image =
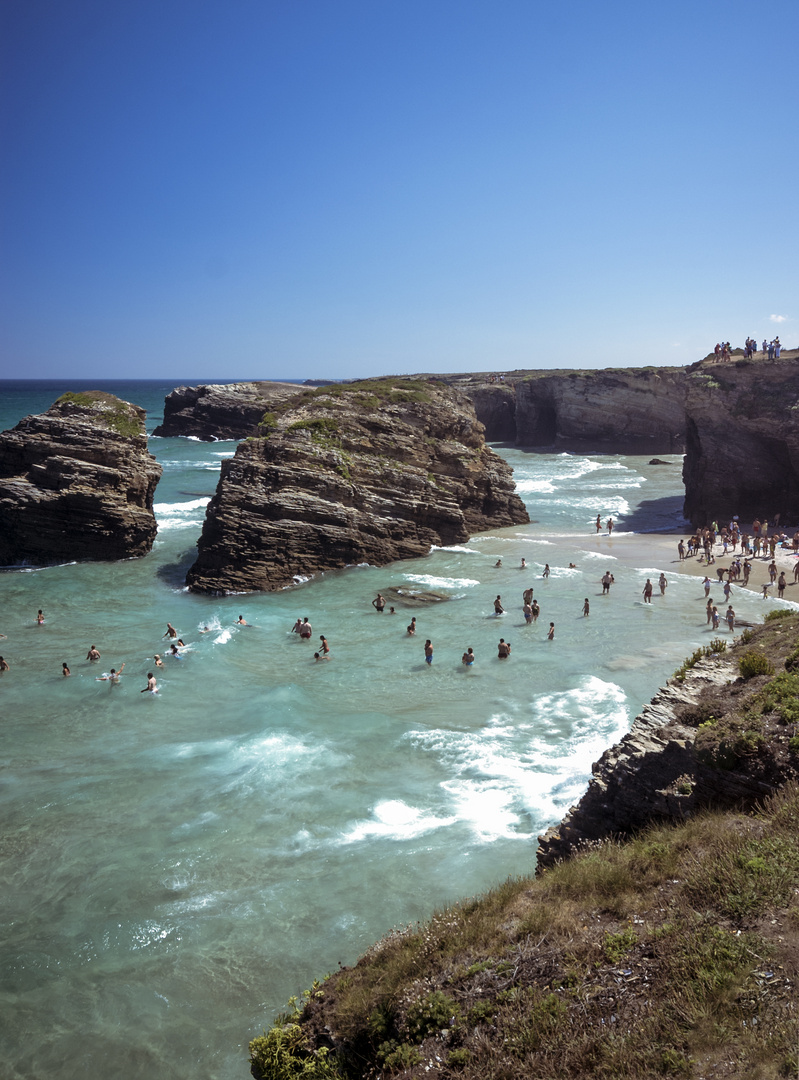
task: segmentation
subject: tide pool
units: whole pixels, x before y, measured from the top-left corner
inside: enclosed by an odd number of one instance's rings
[[[192,596],[182,585],[223,460],[236,444],[152,438],[150,448],[165,469],[155,497],[159,531],[153,553],[140,560],[0,572],[0,649],[12,669],[0,678],[3,909],[0,1051],[8,1077],[73,1079],[120,1073],[128,1080],[178,1077],[229,1080],[248,1076],[246,1044],[297,993],[340,963],[349,964],[391,927],[426,918],[436,907],[533,868],[537,836],[581,796],[596,758],[625,732],[642,705],[707,634],[700,580],[677,574],[676,553],[631,559],[624,535],[682,529],[680,465],[652,466],[639,457],[531,453],[503,448],[533,523],[483,534],[415,561],[337,571],[284,592],[215,598]],[[0,402],[0,428],[47,407],[69,385],[5,385]],[[449,598],[438,604],[376,614],[370,600],[391,586],[432,589]],[[148,430],[158,424],[170,383],[92,384],[148,408]],[[663,570],[671,583],[650,607],[641,603],[643,581]],[[531,585],[542,610],[537,626],[524,627],[520,594]],[[167,651],[167,620],[188,645],[159,670],[152,658]],[[738,616],[758,621],[769,605],[736,591]],[[596,513],[615,518],[621,539],[594,536]],[[311,645],[290,632],[298,616],[314,625]],[[330,641],[331,660],[313,662],[320,633]],[[609,597],[601,596],[600,576],[609,567],[617,580]],[[159,695],[141,693],[149,670],[158,677]],[[509,660],[496,661],[499,637],[513,644]],[[119,685],[97,677],[125,663]],[[424,664],[423,645],[428,636],[434,644],[434,664]],[[468,645],[478,658],[469,670],[459,660]],[[84,659],[92,643],[103,655],[96,665]],[[412,614],[418,619],[416,637],[405,634]],[[498,593],[508,614],[492,615]]]

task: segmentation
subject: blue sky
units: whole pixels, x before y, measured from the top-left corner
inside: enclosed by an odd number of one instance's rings
[[[195,0],[4,0],[0,9],[0,375],[7,377],[292,378],[398,373],[691,363],[725,337],[739,345],[748,334],[799,345],[797,80],[792,70],[799,20],[796,0],[737,2],[605,0]]]

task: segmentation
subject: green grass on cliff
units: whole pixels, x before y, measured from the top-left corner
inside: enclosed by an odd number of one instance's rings
[[[279,429],[279,418],[300,408],[348,408],[360,413],[368,413],[389,405],[408,403],[430,403],[432,397],[423,380],[385,378],[333,384],[312,389],[306,388],[267,411],[259,424],[259,436],[266,439]],[[309,418],[299,420],[289,426],[293,429],[310,428],[315,421]]]
[[[541,875],[512,878],[485,895],[437,911],[428,922],[391,932],[352,967],[343,969],[316,985],[270,1031],[250,1044],[252,1075],[270,1080],[353,1080],[364,1077],[518,1080],[570,1078],[744,1077],[755,1080],[799,1076],[799,783],[788,779],[764,804],[747,810],[705,811],[679,824],[656,824],[626,842],[600,841]],[[756,647],[776,673],[743,677],[686,712],[682,722],[695,724],[705,754],[722,754],[732,740],[757,729],[760,741],[734,746],[734,765],[774,779],[774,761],[799,761],[797,700],[799,680],[788,663],[799,642],[799,617],[791,613],[754,630],[734,656]]]
[[[69,404],[93,410],[104,424],[123,437],[132,438],[145,435],[145,428],[143,422],[133,408],[114,396],[102,391],[87,391],[83,392],[65,392],[54,404]]]

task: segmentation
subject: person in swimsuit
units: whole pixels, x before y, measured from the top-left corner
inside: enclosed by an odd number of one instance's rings
[[[167,622],[167,629],[163,637],[173,639],[177,637],[177,632],[171,623]]]
[[[10,670],[10,666],[4,659],[1,655],[0,658],[0,673],[6,672]]]
[[[584,600],[583,611],[583,617],[589,616],[590,611],[590,607],[589,598],[586,597]]]
[[[650,579],[647,579],[645,586],[643,590],[644,602],[652,604],[651,603],[653,588],[652,584]]]
[[[373,601],[372,600],[372,605],[378,613],[383,613],[385,606],[385,600],[379,592]]]
[[[37,615],[37,621],[36,619],[38,625],[42,625],[45,621],[42,609],[39,609]]]
[[[95,662],[100,660],[101,656],[95,645],[92,645],[89,651],[88,651],[86,659],[91,662]]]
[[[534,600],[531,605],[533,622],[536,623],[540,613],[540,606],[537,601]]]
[[[154,662],[157,667],[163,667],[163,661],[160,656],[160,654],[155,654],[154,658]]]
[[[306,615],[299,631],[301,640],[310,641],[312,632],[312,627]]]
[[[554,622],[550,622],[550,624],[547,636],[548,640],[554,640],[555,632],[555,626]]]
[[[144,693],[149,692],[154,693],[158,692],[155,675],[151,672],[147,674],[147,687],[139,692]]]
[[[408,636],[414,636],[416,631],[416,618],[412,616],[411,623],[407,627],[407,632]]]
[[[475,657],[474,656],[473,650],[470,646],[462,656],[462,664],[466,666],[471,666],[474,662]]]
[[[504,614],[504,609],[501,602],[501,596],[498,594],[494,602],[494,611],[495,615],[499,615]]]
[[[70,676],[71,672],[66,662],[62,662],[62,675],[66,677]]]
[[[511,644],[505,642],[504,638],[501,638],[498,644],[498,659],[503,659],[508,658],[511,652]]]
[[[240,615],[237,620],[237,625],[241,625],[245,626],[249,625],[242,615]]]
[[[523,612],[526,624],[529,625],[532,623],[532,606],[526,601],[523,606]]]
[[[433,647],[430,639],[427,639],[424,648],[425,660],[428,665],[432,664],[433,658]]]
[[[330,651],[328,642],[324,635],[320,635],[321,647],[321,652],[325,655],[329,654]]]
[[[550,575],[550,568],[548,563],[546,563],[545,566],[542,576],[544,578],[548,578]]]
[[[123,662],[119,669],[111,668],[111,669],[108,675],[104,675],[98,678],[98,681],[108,681],[114,684],[118,684],[123,668],[124,670],[125,663]]]

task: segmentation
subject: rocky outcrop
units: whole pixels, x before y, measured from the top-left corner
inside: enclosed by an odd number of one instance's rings
[[[775,362],[765,359],[739,360],[722,365],[704,361],[690,369],[686,378],[686,454],[683,472],[685,487],[684,515],[696,526],[729,520],[735,513],[745,522],[758,517],[773,522],[776,514],[794,524],[799,518],[799,354],[794,350]]]
[[[512,471],[485,443],[483,430],[468,399],[435,381],[384,379],[308,390],[264,419],[261,437],[241,442],[234,457],[223,463],[218,489],[208,508],[196,562],[186,578],[193,591],[215,592],[276,589],[325,570],[366,562],[376,565],[429,553],[430,546],[463,542],[474,532],[528,521],[528,515],[513,486]]]
[[[147,450],[144,410],[104,392],[64,394],[45,414],[26,417],[13,429],[0,434],[0,565],[43,564],[68,560],[110,560],[143,555],[151,549],[157,531],[152,499],[162,468]]]
[[[295,384],[260,381],[225,384],[210,384],[191,387],[178,387],[165,398],[163,422],[155,428],[153,435],[166,437],[191,436],[206,441],[240,439],[257,434],[259,424],[264,414],[300,392],[301,388]]]
[[[785,674],[796,670],[799,617],[785,610],[778,618],[746,632],[732,649],[701,658],[666,684],[636,718],[629,733],[592,765],[592,779],[580,802],[569,810],[562,822],[539,837],[538,866],[544,868],[580,848],[610,836],[626,837],[651,822],[683,820],[701,807],[752,806],[799,775],[799,756],[792,738],[797,676]],[[742,662],[748,678],[740,675]]]

